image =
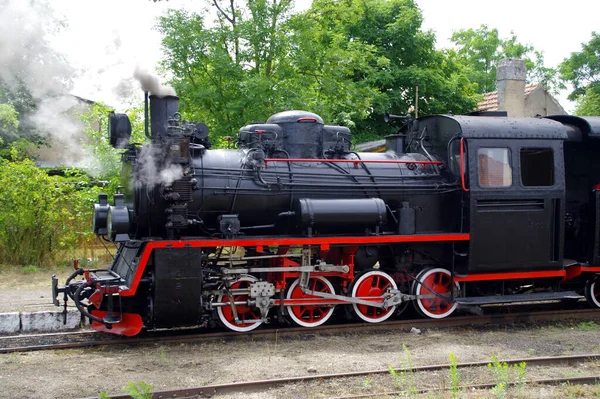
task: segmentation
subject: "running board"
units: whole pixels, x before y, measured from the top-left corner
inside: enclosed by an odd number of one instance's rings
[[[549,292],[529,294],[500,295],[496,296],[477,297],[455,298],[455,302],[461,305],[477,305],[496,304],[522,302],[532,302],[552,300],[558,300],[567,299],[572,300],[585,298],[574,291],[567,291],[565,292]]]

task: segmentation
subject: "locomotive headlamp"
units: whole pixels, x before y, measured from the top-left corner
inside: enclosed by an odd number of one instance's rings
[[[109,207],[107,217],[107,229],[110,240],[116,242],[121,242],[128,241],[130,238],[128,233],[130,224],[129,219],[129,212],[124,202],[124,194],[114,194],[114,201],[115,205]]]
[[[107,226],[109,205],[108,204],[108,198],[107,194],[99,194],[98,203],[94,204],[93,221],[93,231],[95,234],[100,236],[108,234]]]
[[[128,148],[132,130],[130,120],[126,114],[110,112],[109,116],[108,131],[110,144],[115,148]]]

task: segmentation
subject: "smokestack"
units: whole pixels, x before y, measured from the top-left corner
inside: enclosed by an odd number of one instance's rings
[[[173,117],[174,114],[178,112],[178,102],[179,98],[176,96],[169,95],[162,97],[154,95],[150,95],[150,107],[151,129],[152,140],[157,141],[166,136],[167,124],[168,119]]]
[[[519,59],[513,59],[510,58],[501,60],[497,68],[498,111],[506,111],[509,117],[524,117],[524,112],[525,102],[524,98],[526,71],[526,67],[524,61]]]

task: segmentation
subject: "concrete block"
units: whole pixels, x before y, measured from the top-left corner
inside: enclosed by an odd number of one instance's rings
[[[81,316],[79,311],[73,309],[71,310],[67,310],[67,323],[63,325],[63,316],[62,311],[51,311],[33,312],[29,313],[25,312],[21,313],[21,327],[23,332],[36,331],[51,331],[75,329],[80,327]]]
[[[8,334],[12,333],[16,333],[20,331],[20,316],[19,312],[12,312],[10,313],[0,313],[0,333]]]

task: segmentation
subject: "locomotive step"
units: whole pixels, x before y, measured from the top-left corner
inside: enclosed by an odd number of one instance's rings
[[[584,298],[584,296],[578,294],[574,291],[566,291],[564,292],[548,292],[529,294],[499,295],[495,296],[479,297],[456,298],[455,302],[462,305],[478,305],[497,304],[523,302],[532,302],[552,300],[563,300],[561,299],[575,300]]]

